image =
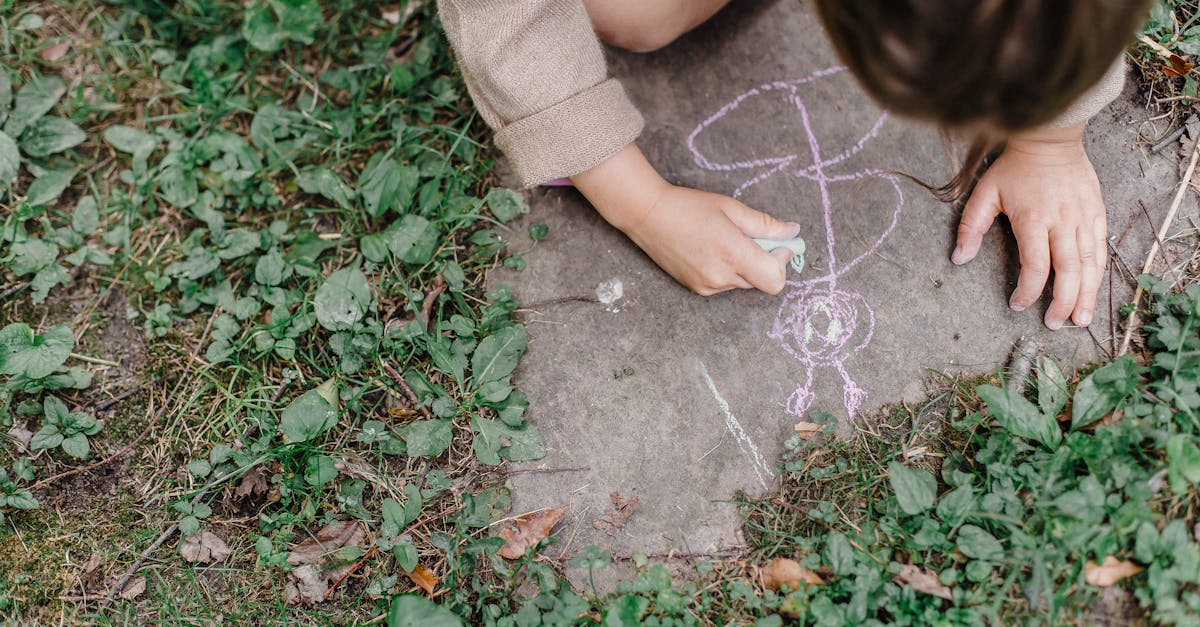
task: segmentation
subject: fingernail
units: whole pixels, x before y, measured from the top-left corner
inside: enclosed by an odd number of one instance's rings
[[[1063,325],[1064,321],[1060,320],[1055,320],[1047,319],[1045,322],[1046,326],[1051,330],[1059,330]]]
[[[969,259],[961,246],[956,247],[952,254],[951,259],[952,263],[959,265],[966,263]]]
[[[1027,306],[1023,304],[1016,301],[1010,301],[1010,308],[1014,311],[1019,312],[1025,310]]]
[[[787,233],[789,233],[785,239],[790,239],[795,237],[799,235],[801,228],[801,224],[794,222],[787,222],[786,225],[788,229]]]
[[[1082,311],[1077,317],[1077,323],[1081,326],[1085,326],[1089,325],[1092,320],[1092,313],[1088,311]]]

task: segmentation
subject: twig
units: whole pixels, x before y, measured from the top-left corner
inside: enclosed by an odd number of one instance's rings
[[[130,580],[154,551],[155,551],[169,538],[178,530],[178,522],[175,522],[154,541],[139,557],[114,585],[108,592],[100,609],[102,613],[115,597],[121,593]]]
[[[746,548],[735,548],[712,552],[692,552],[686,553],[670,551],[666,553],[645,554],[641,556],[650,559],[672,560],[677,559],[724,559],[745,556],[750,549]],[[578,555],[568,555],[550,556],[542,555],[546,559],[557,561],[568,561],[574,558]],[[635,556],[623,556],[611,555],[613,561],[632,561]]]
[[[420,400],[398,371],[385,361],[380,360],[385,371],[389,376],[404,392],[410,403],[420,411],[426,418],[431,418],[431,411],[421,403]]]
[[[1152,155],[1157,154],[1178,140],[1186,130],[1186,125],[1184,125],[1172,132],[1160,141],[1152,146],[1148,152]]]
[[[1196,168],[1198,158],[1200,158],[1200,138],[1193,142],[1190,161],[1180,183],[1169,210],[1156,236],[1156,240],[1148,254],[1142,269],[1142,274],[1150,273],[1154,260],[1158,253],[1160,242],[1165,240],[1168,231],[1178,211]],[[1124,338],[1117,356],[1125,355],[1128,351],[1137,322],[1137,313],[1139,304],[1144,291],[1140,283],[1135,291],[1132,303],[1133,306],[1127,318]]]
[[[526,473],[547,473],[570,472],[585,471],[590,470],[590,467],[584,467],[547,468],[535,468],[510,470],[504,469],[500,471],[507,475]]]
[[[148,387],[153,385],[172,382],[178,377],[174,373],[164,378],[148,381],[132,389],[126,391],[112,398],[106,400],[95,405],[94,410],[98,412],[105,411],[120,402],[138,393]]]
[[[572,302],[595,303],[599,303],[598,299],[594,297],[582,296],[568,296],[558,298],[550,299],[522,305],[519,311],[534,310],[541,307],[557,305]]]
[[[426,329],[428,329],[433,307],[438,297],[448,288],[440,274],[435,278],[434,287],[426,296],[421,307],[421,318]]]
[[[119,363],[94,357],[84,355],[72,352],[68,355],[71,358],[88,363],[112,367],[119,367]]]
[[[378,547],[374,547],[364,555],[361,559],[356,562],[331,585],[327,590],[325,594],[325,599],[329,599],[337,587],[346,579],[378,552]]]
[[[1025,387],[1034,362],[1042,348],[1035,342],[1025,337],[1021,337],[1014,346],[1009,366],[1010,377],[1007,383],[1008,389],[1015,392],[1022,392]]]
[[[85,466],[62,472],[40,480],[30,485],[28,489],[32,491],[64,478],[89,471],[107,464],[130,451],[146,437],[151,431],[151,429],[145,429],[131,442],[114,453],[105,458]]]

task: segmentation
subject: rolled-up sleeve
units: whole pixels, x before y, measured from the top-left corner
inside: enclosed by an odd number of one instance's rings
[[[643,127],[643,118],[628,97],[620,83],[608,76],[603,50],[581,0],[438,0],[439,13],[471,96],[483,119],[494,129],[496,145],[504,152],[523,185],[532,186],[557,178],[573,176],[603,162],[637,138]]]
[[[1054,128],[1060,128],[1085,122],[1093,117],[1118,97],[1123,90],[1126,71],[1126,64],[1123,56],[1117,58],[1100,80],[1086,91],[1051,122],[1047,126]]]

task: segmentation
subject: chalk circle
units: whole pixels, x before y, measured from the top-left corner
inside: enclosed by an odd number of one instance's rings
[[[869,344],[874,329],[874,313],[863,295],[830,287],[826,284],[806,284],[786,295],[769,336],[780,341],[784,350],[808,366],[837,366]]]

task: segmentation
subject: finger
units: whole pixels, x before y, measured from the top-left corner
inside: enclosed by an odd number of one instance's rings
[[[1084,226],[1077,231],[1077,241],[1080,265],[1080,284],[1076,302],[1072,316],[1073,321],[1079,326],[1088,326],[1093,318],[1101,274],[1101,264],[1097,264],[1097,257],[1102,255],[1098,249],[1094,229]]]
[[[1017,286],[1010,298],[1010,307],[1016,311],[1022,311],[1038,299],[1049,276],[1050,264],[1050,255],[1047,231],[1044,226],[1037,224],[1027,226],[1014,224],[1014,235],[1017,241],[1021,266]]]
[[[993,223],[1001,208],[998,193],[994,187],[980,185],[975,189],[964,208],[959,224],[956,247],[951,257],[953,263],[961,265],[973,259],[979,252],[983,238]]]
[[[739,266],[739,273],[742,278],[755,288],[772,295],[780,293],[785,286],[787,268],[792,256],[791,250],[784,248],[775,249],[769,253],[763,251],[755,244],[749,243],[753,250],[747,249]]]
[[[1096,262],[1099,276],[1102,278],[1106,270],[1110,256],[1108,246],[1106,213],[1093,223],[1093,236],[1096,242]]]
[[[765,238],[779,240],[787,240],[795,237],[799,234],[801,226],[797,223],[781,221],[765,213],[752,209],[737,201],[731,201],[722,204],[722,209],[731,222],[740,229],[743,233],[752,238]]]
[[[1044,321],[1047,327],[1053,330],[1059,329],[1074,309],[1080,292],[1082,264],[1075,232],[1060,230],[1051,234],[1050,245],[1054,276],[1051,305],[1046,310]]]

